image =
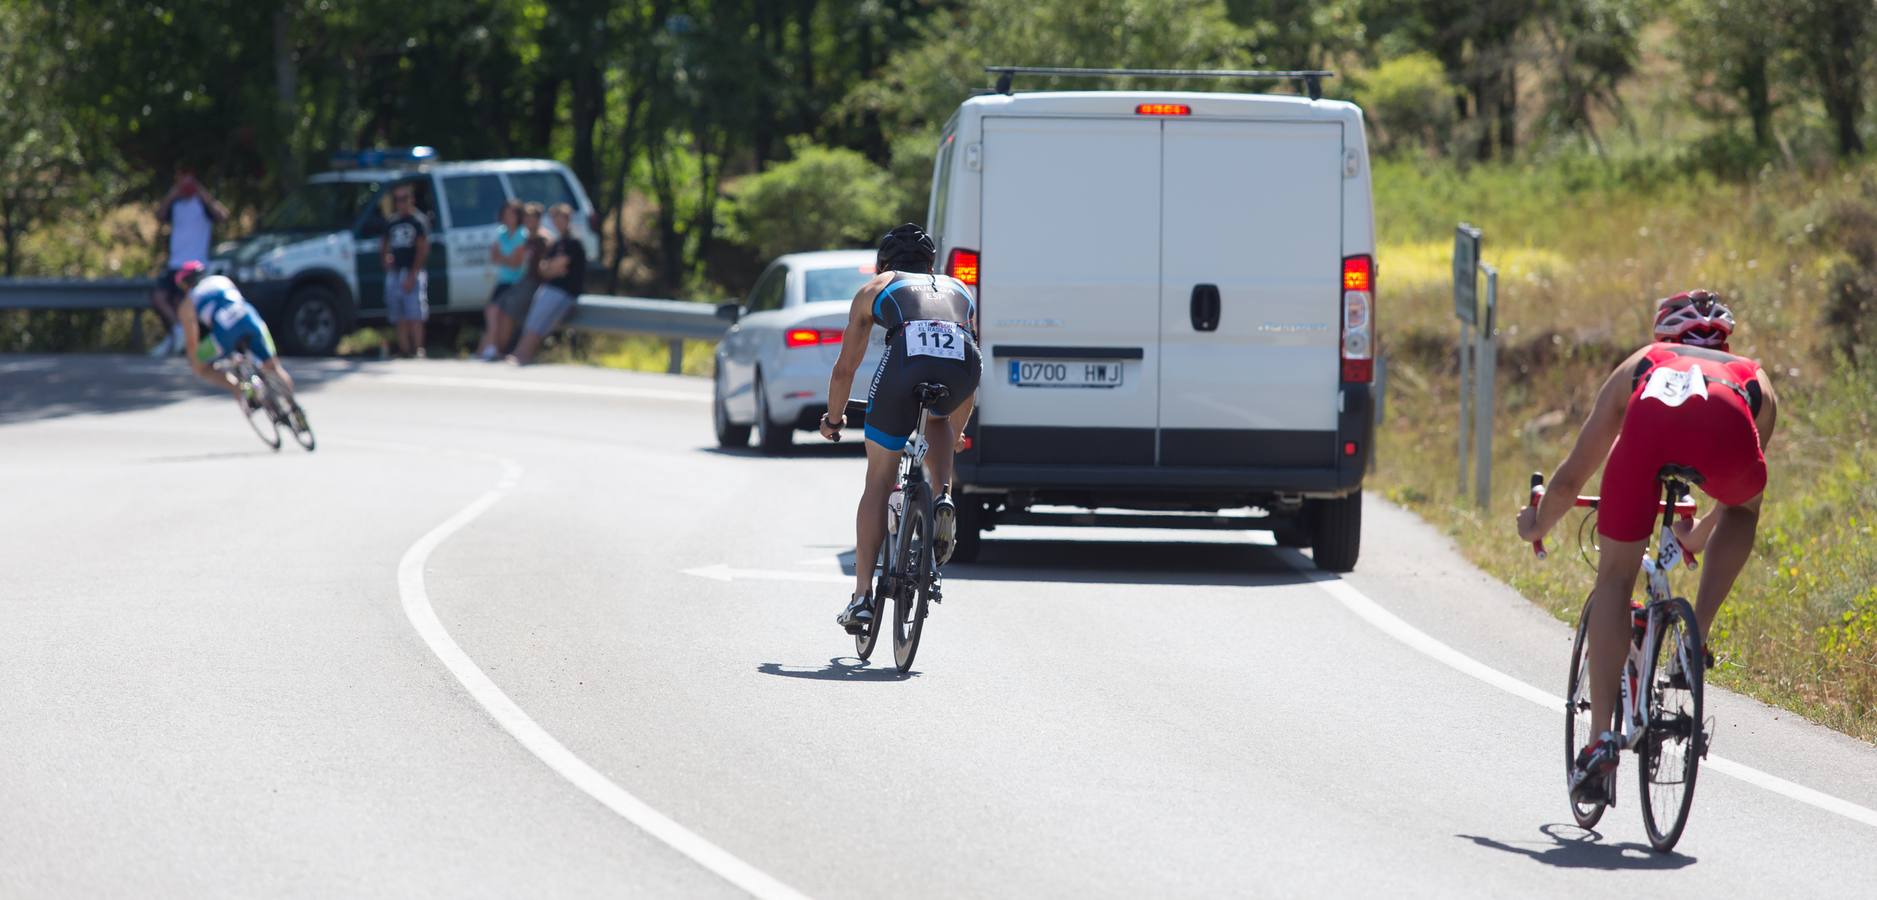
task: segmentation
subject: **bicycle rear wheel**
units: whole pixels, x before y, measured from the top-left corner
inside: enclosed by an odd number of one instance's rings
[[[1568,787],[1579,753],[1595,739],[1600,730],[1591,723],[1590,712],[1589,660],[1587,636],[1590,603],[1586,601],[1579,618],[1573,645],[1566,695],[1565,740],[1566,783]],[[1595,826],[1607,808],[1607,802],[1580,803],[1571,799],[1573,818],[1580,828],[1589,829]]]
[[[913,663],[922,634],[931,582],[932,557],[930,543],[929,497],[922,492],[917,496],[906,497],[907,508],[900,525],[901,537],[898,553],[898,574],[893,599],[894,603],[892,624],[894,653],[897,667],[902,672],[908,671]]]
[[[287,425],[295,441],[308,451],[315,450],[316,441],[313,431],[303,409],[289,393],[277,376],[262,369],[261,376],[268,384],[271,406],[274,410],[277,423]]]
[[[1661,853],[1671,851],[1683,833],[1692,801],[1700,760],[1704,753],[1703,684],[1703,659],[1698,622],[1688,601],[1677,597],[1651,611],[1656,625],[1654,637],[1646,651],[1653,664],[1647,695],[1650,722],[1637,750],[1640,758],[1638,768],[1644,822],[1651,846]]]
[[[270,392],[265,380],[248,364],[237,365],[234,371],[237,381],[237,392],[236,401],[247,422],[259,438],[272,449],[279,450],[282,444],[277,422],[272,415],[268,400]]]
[[[893,535],[889,532],[882,541],[877,560],[876,576],[873,580],[873,591],[870,599],[872,615],[862,631],[854,636],[856,656],[866,662],[877,645],[878,639],[884,627],[883,621],[886,615],[886,603],[882,586],[889,580],[890,570],[889,562],[892,558]]]

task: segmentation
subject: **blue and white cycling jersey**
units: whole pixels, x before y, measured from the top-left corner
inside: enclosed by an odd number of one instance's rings
[[[225,354],[240,346],[244,337],[250,350],[262,363],[276,355],[271,335],[255,309],[247,302],[231,279],[222,275],[211,275],[200,279],[189,295],[189,299],[201,324],[209,329],[219,354]]]

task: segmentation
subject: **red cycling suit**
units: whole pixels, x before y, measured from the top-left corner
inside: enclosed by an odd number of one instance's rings
[[[1755,420],[1754,401],[1761,395],[1755,380],[1760,368],[1757,362],[1714,351],[1658,342],[1650,346],[1637,372],[1620,433],[1604,468],[1598,511],[1598,533],[1619,542],[1646,540],[1659,511],[1658,472],[1668,464],[1691,467],[1701,475],[1700,489],[1723,505],[1741,505],[1759,495],[1766,485],[1767,471]]]

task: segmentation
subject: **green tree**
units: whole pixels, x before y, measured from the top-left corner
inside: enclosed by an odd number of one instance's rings
[[[1413,147],[1445,150],[1445,141],[1455,120],[1454,98],[1456,91],[1449,83],[1439,60],[1426,53],[1414,53],[1392,59],[1361,76],[1354,93],[1368,117],[1378,153],[1391,154]]]
[[[74,124],[68,119],[53,82],[56,72],[49,48],[40,41],[30,7],[0,5],[0,106],[9,112],[0,118],[0,241],[3,245],[4,275],[14,277],[20,268],[20,244],[28,229],[78,202],[89,177],[87,159]]]
[[[731,239],[756,251],[763,258],[799,251],[829,249],[870,244],[876,236],[891,227],[900,211],[888,174],[854,150],[824,147],[799,139],[790,143],[795,158],[742,181],[730,191],[732,207],[728,230]]]
[[[1785,0],[1682,0],[1670,8],[1670,18],[1679,34],[1700,35],[1702,39],[1676,41],[1673,50],[1698,94],[1709,82],[1743,111],[1750,122],[1755,145],[1764,151],[1774,143],[1773,118],[1775,110],[1772,85],[1785,46],[1789,43],[1784,19],[1779,13]]]
[[[1864,89],[1869,59],[1877,47],[1877,4],[1867,0],[1788,0],[1782,6],[1788,36],[1797,55],[1806,61],[1818,96],[1833,126],[1841,156],[1860,155],[1865,148],[1859,129],[1864,113]]]

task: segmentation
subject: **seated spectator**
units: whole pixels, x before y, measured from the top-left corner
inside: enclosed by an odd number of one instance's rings
[[[485,328],[479,358],[488,362],[496,359],[507,346],[507,334],[512,328],[500,304],[503,295],[517,286],[526,272],[528,231],[524,229],[523,206],[519,201],[512,200],[503,205],[499,215],[500,224],[489,254],[496,269],[496,285],[484,310]]]
[[[573,230],[571,205],[563,203],[554,205],[550,212],[557,238],[549,247],[539,266],[539,273],[543,282],[536,292],[526,317],[522,338],[511,361],[523,365],[532,362],[546,336],[559,325],[584,289],[587,260],[585,248]]]
[[[503,317],[496,347],[499,354],[507,354],[514,348],[534,295],[541,282],[539,268],[551,239],[542,226],[544,206],[537,202],[529,202],[523,206],[522,228],[525,238],[523,249],[522,277],[512,289],[502,294],[498,301]]]

